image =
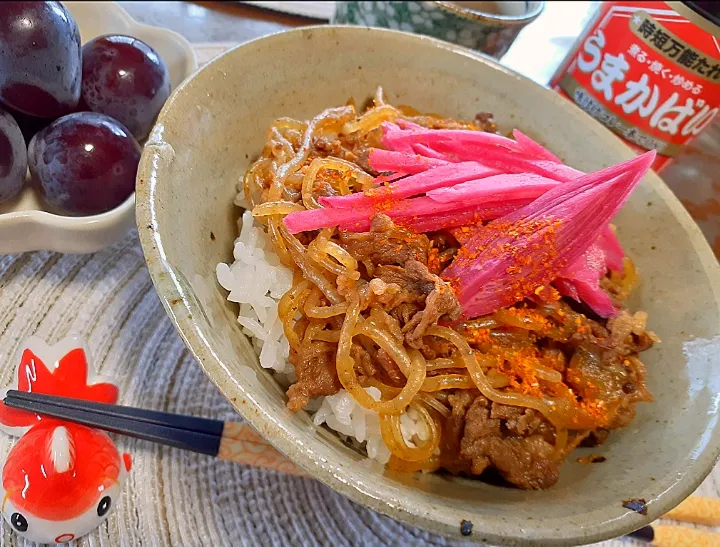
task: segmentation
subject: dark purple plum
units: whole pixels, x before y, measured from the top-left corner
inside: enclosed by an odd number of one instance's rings
[[[72,214],[87,215],[105,212],[120,204],[131,195],[135,187],[135,178],[142,149],[127,128],[109,116],[90,112],[68,114],[58,119],[35,135],[29,144],[28,159],[31,174],[41,187],[45,199],[51,206]]]
[[[24,139],[20,129],[13,117],[0,107],[0,203],[15,197],[21,191],[27,172],[27,152]]]
[[[79,100],[81,84],[81,45],[78,27],[70,12],[58,2],[31,2],[1,2],[0,7],[0,102],[23,113],[44,118],[54,118],[73,111]]]
[[[127,126],[139,142],[147,137],[158,114],[170,94],[170,81],[167,67],[154,49],[145,43],[135,38],[121,35],[109,35],[96,38],[83,46],[82,53],[82,100],[91,111],[109,115]]]

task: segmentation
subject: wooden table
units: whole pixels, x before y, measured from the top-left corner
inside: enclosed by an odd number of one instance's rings
[[[322,21],[265,10],[235,2],[118,2],[138,21],[175,30],[194,43],[213,43],[234,44],[293,27],[323,23]],[[716,253],[720,258],[720,121],[716,121],[689,149],[660,175],[675,192],[701,227]],[[548,2],[545,12],[522,32],[502,62],[544,86],[596,7],[597,2]],[[544,63],[536,62],[541,57]]]

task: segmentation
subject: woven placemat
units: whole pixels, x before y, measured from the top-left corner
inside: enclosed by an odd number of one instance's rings
[[[152,286],[136,233],[132,231],[119,243],[95,255],[66,255],[44,252],[0,256],[0,386],[9,384],[15,368],[14,357],[21,343],[30,335],[37,335],[51,344],[70,334],[85,337],[96,369],[102,374],[116,378],[120,384],[122,404],[226,420],[239,418],[194,362],[166,315]],[[72,544],[99,546],[147,546],[330,545],[336,546],[379,545],[461,545],[400,523],[363,508],[312,479],[288,476],[130,439],[118,438],[118,446],[133,455],[134,465],[117,508],[99,530]],[[717,469],[698,490],[701,495],[718,496],[720,476]],[[24,545],[2,520],[0,528],[1,545]],[[12,440],[0,436],[0,457],[8,453]],[[602,543],[606,547],[634,545],[626,540]],[[202,61],[224,49],[217,50],[199,52]]]
[[[119,380],[122,404],[220,419],[239,419],[189,354],[166,315],[154,291],[136,234],[131,232],[121,242],[95,255],[63,255],[45,252],[0,256],[0,385],[9,385],[16,365],[13,361],[21,343],[33,333],[51,344],[70,334],[85,337],[97,372]],[[445,539],[405,526],[355,504],[312,479],[294,477],[225,462],[212,458],[117,436],[119,448],[132,454],[134,463],[117,508],[103,526],[74,545],[170,546],[307,545],[448,545]],[[25,545],[2,520],[1,529],[2,546]],[[0,437],[0,455],[6,455],[13,442],[4,435]]]

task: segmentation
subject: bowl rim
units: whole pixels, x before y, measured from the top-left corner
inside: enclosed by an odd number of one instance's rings
[[[637,529],[660,517],[692,493],[711,471],[720,454],[720,428],[714,427],[710,438],[680,480],[652,483],[657,496],[649,506],[647,516],[629,511],[616,518],[599,517],[590,526],[580,526],[567,520],[544,524],[539,520],[524,522],[522,526],[500,523],[476,513],[475,532],[471,537],[461,537],[459,524],[452,526],[434,517],[431,505],[426,509],[390,502],[391,493],[373,495],[373,489],[354,474],[353,470],[322,458],[300,444],[282,422],[265,416],[262,407],[237,379],[194,325],[186,294],[166,256],[161,228],[157,225],[156,202],[158,179],[155,172],[163,162],[164,149],[169,145],[161,140],[162,131],[152,131],[159,139],[145,146],[138,173],[136,217],[142,247],[152,280],[164,308],[189,350],[206,374],[238,412],[282,453],[321,482],[364,506],[408,524],[460,540],[498,544],[555,546],[585,544],[621,536]],[[302,37],[307,33],[384,33],[409,42],[424,43],[483,63],[535,89],[555,105],[575,117],[581,114],[586,123],[594,123],[603,133],[606,145],[615,149],[619,160],[632,158],[635,154],[607,129],[566,99],[480,53],[430,37],[394,30],[357,26],[329,25],[312,25],[278,32],[240,44],[216,57],[189,77],[171,95],[158,117],[156,128],[160,127],[179,96],[196,77],[226,56],[258,42],[273,42]],[[699,228],[674,194],[654,172],[649,172],[644,182],[652,185],[685,232],[709,280],[716,307],[720,308],[720,266]],[[606,505],[592,511],[589,515],[612,509]],[[508,527],[517,530],[508,534]]]

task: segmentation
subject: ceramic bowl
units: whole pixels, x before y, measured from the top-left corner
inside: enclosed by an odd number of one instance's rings
[[[166,104],[143,153],[137,187],[137,221],[144,252],[156,289],[171,319],[201,366],[236,409],[266,438],[312,476],[362,504],[410,524],[460,539],[461,520],[473,522],[472,541],[517,545],[565,545],[597,541],[627,533],[659,517],[691,493],[712,468],[720,448],[718,425],[720,394],[720,267],[696,225],[662,181],[653,172],[648,174],[616,219],[620,239],[642,273],[643,282],[631,307],[649,311],[650,326],[664,341],[643,355],[655,403],[639,405],[637,418],[630,427],[612,433],[608,443],[592,451],[608,458],[603,464],[580,464],[571,456],[563,467],[559,483],[546,491],[521,491],[467,479],[430,474],[397,474],[369,461],[327,429],[314,427],[307,414],[287,411],[284,393],[260,363],[236,321],[237,311],[215,279],[215,264],[230,261],[240,212],[232,203],[240,177],[263,147],[270,122],[283,115],[307,119],[329,106],[344,104],[352,96],[359,105],[381,84],[392,102],[443,115],[472,119],[477,112],[492,111],[504,131],[515,126],[542,142],[572,166],[589,172],[629,158],[634,154],[611,133],[564,98],[468,50],[425,37],[388,30],[326,26],[293,30],[246,43],[213,60],[178,88]],[[648,514],[642,515],[623,508],[623,500],[645,498]]]
[[[97,251],[121,239],[129,229],[134,226],[135,196],[131,196],[117,207],[105,213],[83,217],[63,216],[50,211],[36,190],[28,185],[17,199],[0,205],[0,254],[44,250],[68,253],[89,253]],[[169,69],[172,88],[176,87],[198,67],[195,55],[188,41],[175,32],[137,23],[122,7],[110,2],[66,2],[65,4],[78,24],[83,44],[98,36],[106,34],[127,34],[140,39],[152,46],[160,55]]]
[[[534,21],[543,11],[546,2],[540,1],[455,2],[435,1],[350,1],[336,3],[335,13],[331,21],[335,24],[349,24],[396,29],[430,36],[483,52],[495,58],[500,58],[505,54],[524,27]]]

